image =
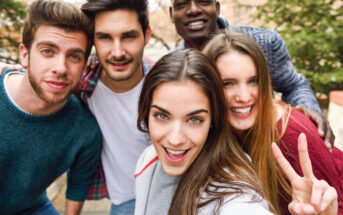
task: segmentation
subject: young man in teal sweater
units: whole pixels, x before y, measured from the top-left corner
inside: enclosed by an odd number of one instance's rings
[[[20,55],[23,66],[27,68],[26,73],[9,70],[5,70],[0,80],[0,145],[0,214],[50,214],[54,215],[58,213],[46,196],[45,190],[54,180],[68,170],[66,214],[79,214],[88,191],[94,173],[99,161],[101,149],[101,134],[96,122],[92,115],[72,93],[77,86],[85,63],[91,49],[92,25],[85,15],[76,7],[66,2],[58,1],[39,0],[32,3],[28,10],[28,16],[24,23],[23,34],[23,42],[20,46]]]

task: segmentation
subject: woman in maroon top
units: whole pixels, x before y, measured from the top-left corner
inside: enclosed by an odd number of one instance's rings
[[[228,119],[236,136],[243,148],[251,157],[255,169],[265,188],[267,196],[277,213],[286,214],[298,212],[300,206],[293,206],[297,202],[292,199],[297,186],[305,188],[310,183],[316,183],[306,189],[313,189],[311,201],[314,210],[321,214],[325,214],[336,206],[333,200],[326,209],[322,204],[327,201],[332,193],[327,190],[331,186],[335,188],[338,195],[339,208],[338,213],[343,215],[343,179],[338,171],[337,162],[327,149],[323,141],[318,134],[316,126],[302,113],[281,102],[276,102],[273,98],[271,81],[267,63],[257,43],[247,35],[237,32],[222,32],[215,36],[204,49],[204,53],[215,61],[222,76],[228,108]],[[298,157],[298,136],[303,132],[307,138],[310,163],[311,171],[303,169],[301,165],[301,149]],[[283,172],[279,167],[273,153],[279,160],[283,157],[277,153],[278,146],[271,147],[273,142],[277,143],[286,159],[290,165],[290,172]],[[335,158],[342,154],[340,163],[343,159],[343,153],[334,147]],[[306,142],[305,136],[301,134],[300,141]],[[300,184],[305,181],[309,179],[308,183]],[[318,188],[323,190],[317,194]],[[299,144],[299,148],[304,147]]]

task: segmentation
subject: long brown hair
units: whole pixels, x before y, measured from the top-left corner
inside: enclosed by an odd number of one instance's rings
[[[169,211],[169,215],[177,215],[182,214],[195,215],[198,209],[214,201],[218,202],[219,205],[217,213],[223,204],[224,196],[229,195],[238,194],[236,196],[246,192],[246,188],[254,190],[262,196],[264,196],[261,184],[246,155],[242,150],[229,127],[228,121],[226,120],[227,112],[224,93],[222,87],[222,81],[214,63],[198,51],[194,50],[180,50],[168,54],[158,61],[146,77],[144,82],[139,101],[137,126],[142,131],[148,132],[149,112],[153,93],[157,86],[163,83],[174,81],[190,80],[200,86],[205,94],[209,98],[211,113],[211,127],[206,141],[201,151],[198,156],[186,172],[182,175],[171,204]],[[230,190],[221,191],[216,189],[210,189],[210,187],[219,188],[229,188]],[[201,197],[204,192],[208,194],[208,198],[202,199]]]
[[[257,43],[247,35],[241,32],[231,30],[221,32],[217,35],[208,43],[203,52],[215,62],[221,55],[230,53],[231,52],[236,52],[250,56],[254,62],[257,73],[259,91],[258,94],[258,112],[256,120],[253,126],[244,133],[240,138],[243,149],[251,156],[254,168],[262,182],[268,199],[274,208],[276,213],[280,214],[279,199],[279,193],[286,194],[283,198],[289,198],[291,193],[291,187],[278,167],[271,150],[271,143],[276,141],[281,136],[277,133],[276,122],[275,109],[273,100],[271,78],[269,73],[268,66],[262,51]]]

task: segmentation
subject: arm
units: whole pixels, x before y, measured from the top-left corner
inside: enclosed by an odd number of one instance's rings
[[[66,206],[65,215],[79,215],[80,213],[84,202],[80,202],[74,201],[67,199],[66,202]]]
[[[1,62],[0,63],[0,75],[1,75],[3,70],[8,69],[19,70],[21,70],[25,69],[19,64],[15,64],[15,65],[8,64]]]
[[[265,54],[268,64],[274,89],[277,91],[282,93],[282,98],[286,103],[290,103],[294,106],[299,105],[316,111],[321,114],[320,108],[307,79],[303,75],[298,73],[295,68],[292,62],[285,43],[281,36],[275,31],[270,31],[269,38],[270,36],[270,40],[265,39],[265,44],[262,48]]]
[[[89,142],[83,145],[75,159],[73,164],[68,172],[66,198],[70,200],[78,202],[82,202],[86,199],[89,189],[90,185],[92,181],[96,170],[100,163],[101,143],[101,135],[100,131],[98,127],[90,127],[90,129],[87,136],[90,138]]]

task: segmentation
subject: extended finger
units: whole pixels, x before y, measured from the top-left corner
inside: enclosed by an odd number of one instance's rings
[[[305,134],[301,133],[299,136],[298,141],[298,149],[300,165],[303,173],[306,178],[310,178],[311,179],[315,178],[312,170],[312,166],[308,151],[307,144],[307,142]]]
[[[300,177],[299,176],[295,171],[288,161],[283,155],[281,151],[277,145],[275,144],[277,143],[272,143],[272,148],[273,154],[278,164],[285,174],[292,184],[293,179],[294,180],[296,180]]]

